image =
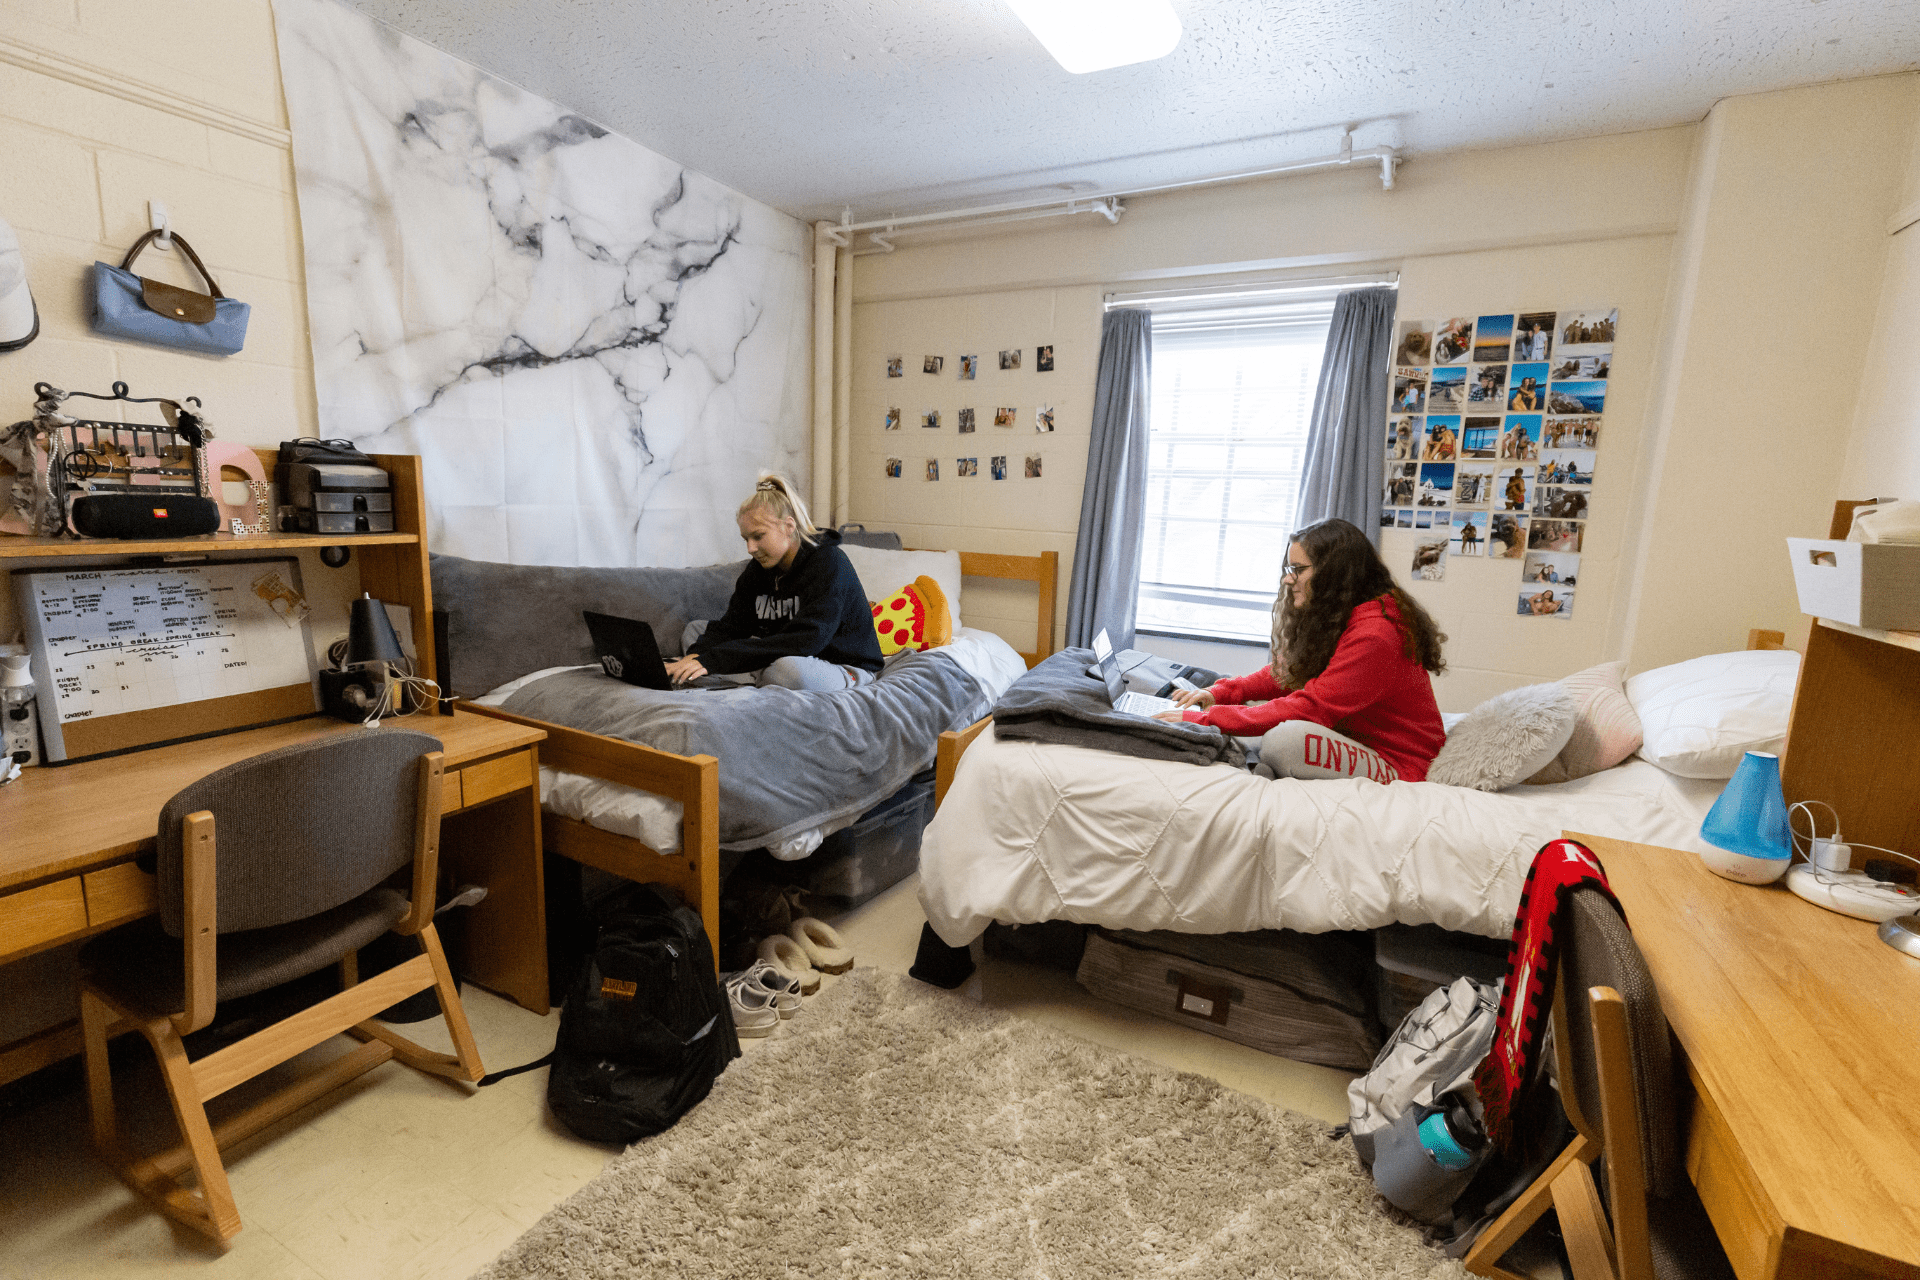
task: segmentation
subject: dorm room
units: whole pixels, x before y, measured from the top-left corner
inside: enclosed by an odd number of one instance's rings
[[[1855,502],[1920,497],[1908,352],[1920,291],[1920,24],[1866,0],[1768,1],[1731,29],[1649,2],[1590,40],[1557,14],[1441,15],[1395,1],[1321,27],[1266,3],[1171,4],[1185,30],[1170,56],[1074,75],[1022,24],[1028,1],[950,6],[573,6],[360,0],[0,0],[0,420],[102,420],[0,440],[0,640],[44,669],[46,575],[168,573],[198,583],[271,559],[281,577],[248,606],[314,674],[314,690],[154,691],[90,716],[49,680],[1,694],[41,758],[0,786],[0,1276],[122,1275],[207,1265],[242,1275],[1125,1274],[1920,1274],[1919,1128],[1885,1099],[1915,1095],[1920,969],[1861,920],[1711,874],[1702,825],[1748,748],[1779,752],[1784,798],[1831,804],[1858,871],[1882,848],[1920,855],[1913,624],[1802,603],[1786,539],[1846,540]],[[1471,785],[1278,778],[997,734],[992,710],[1033,670],[1082,671],[1096,629],[1171,668],[1235,678],[1262,668],[1289,535],[1337,500],[1447,638],[1433,691],[1454,743],[1514,746],[1570,693],[1548,769]],[[1545,993],[1564,1033],[1533,1049],[1571,1085],[1546,1172],[1442,1223],[1393,1209],[1343,1136],[1353,1086],[1409,1011],[1463,977],[1498,983],[1535,851],[1566,832],[1599,855],[1629,931],[1571,909],[1564,972],[1622,994],[1626,1034],[1579,988]],[[594,928],[627,881],[666,884],[695,912],[744,1051],[670,1130],[623,1149],[569,1131],[543,1069],[474,1084],[554,1051]],[[926,624],[872,681],[840,692],[646,688],[610,675],[585,613],[644,623],[669,662],[723,609],[745,566],[735,508],[766,471],[791,477],[875,609]],[[61,481],[100,495],[179,448],[180,409],[213,429],[212,474],[157,483],[212,491],[225,529],[294,503],[276,449],[309,436],[364,453],[389,486],[337,533],[287,531],[96,542],[31,531]],[[148,230],[126,302],[251,304],[232,355],[112,329],[108,272]],[[336,862],[374,880],[311,968],[212,934],[315,910]],[[314,715],[383,644],[384,601],[412,715]],[[949,993],[910,978],[929,929],[974,972]],[[1622,1121],[1621,1060],[1661,1077]],[[391,740],[404,761],[339,763],[363,739]],[[1680,1221],[1706,1258],[1668,1253]]]

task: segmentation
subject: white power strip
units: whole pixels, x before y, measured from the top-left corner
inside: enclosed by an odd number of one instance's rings
[[[1920,890],[1905,885],[1876,881],[1863,873],[1823,871],[1808,863],[1796,863],[1788,871],[1785,882],[1796,895],[1823,908],[1857,918],[1879,922],[1920,912]]]

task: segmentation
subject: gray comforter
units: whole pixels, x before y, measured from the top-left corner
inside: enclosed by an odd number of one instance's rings
[[[514,713],[683,755],[710,754],[719,759],[719,834],[722,849],[752,849],[858,815],[893,793],[934,761],[938,734],[969,725],[986,714],[989,699],[976,681],[944,656],[908,653],[892,661],[872,685],[831,693],[798,692],[778,687],[662,692],[634,687],[595,671],[560,672],[519,689],[502,705]]]
[[[1236,739],[1211,726],[1171,723],[1114,711],[1103,682],[1087,673],[1094,654],[1088,649],[1071,648],[1052,655],[1014,683],[993,708],[995,738],[1034,741],[1107,750],[1142,758],[1208,765],[1224,761],[1237,767],[1245,763],[1245,751]]]

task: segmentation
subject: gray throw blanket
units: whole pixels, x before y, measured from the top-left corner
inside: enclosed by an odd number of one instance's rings
[[[1212,726],[1172,723],[1113,711],[1103,681],[1086,674],[1094,655],[1090,649],[1072,648],[1056,653],[1021,677],[993,708],[994,732],[997,739],[1035,741],[1108,750],[1142,758],[1206,765],[1223,762],[1239,767],[1245,764],[1245,750],[1235,738]]]
[[[938,653],[907,653],[892,661],[873,684],[832,693],[800,692],[778,687],[661,692],[632,686],[595,671],[567,671],[540,679],[515,692],[503,705],[510,712],[683,755],[710,754],[719,760],[719,835],[722,849],[754,849],[867,811],[933,762],[939,733],[968,726],[986,714],[986,694],[972,677]]]

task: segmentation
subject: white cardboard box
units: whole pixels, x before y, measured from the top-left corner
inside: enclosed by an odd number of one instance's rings
[[[1890,630],[1920,630],[1920,545],[1866,544],[1847,541],[1791,538],[1787,539],[1801,612],[1866,628]]]

